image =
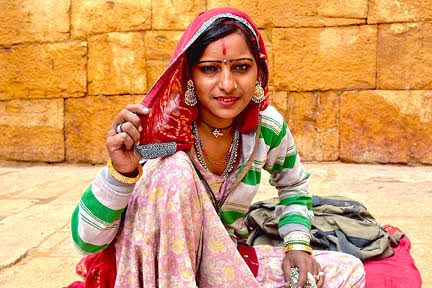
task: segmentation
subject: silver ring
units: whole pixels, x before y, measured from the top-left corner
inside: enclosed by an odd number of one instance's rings
[[[125,123],[120,123],[122,124],[117,125],[115,130],[117,135],[118,134],[119,134],[123,132],[122,127],[122,125]]]
[[[314,279],[315,277],[316,282],[318,282],[322,275],[323,276],[324,276],[324,272],[320,271],[317,275],[313,275]]]

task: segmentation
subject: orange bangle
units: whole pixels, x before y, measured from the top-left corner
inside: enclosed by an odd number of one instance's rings
[[[312,255],[312,248],[309,246],[298,244],[295,244],[291,245],[287,245],[285,248],[285,254],[292,251],[303,251],[309,254],[310,255]]]
[[[117,180],[123,183],[128,184],[133,184],[137,182],[140,178],[142,174],[143,171],[141,165],[139,165],[137,166],[138,170],[138,176],[134,178],[127,177],[123,175],[114,168],[112,162],[111,158],[109,158],[107,164],[108,170],[111,175]]]

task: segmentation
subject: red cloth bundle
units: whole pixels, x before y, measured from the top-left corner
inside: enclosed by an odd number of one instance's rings
[[[366,283],[365,288],[421,288],[422,280],[419,272],[410,253],[411,243],[407,236],[406,235],[402,238],[401,238],[398,246],[392,248],[394,255],[390,257],[374,261],[364,263],[364,266],[366,274]],[[403,233],[400,229],[387,225],[382,227],[391,235],[397,232]]]
[[[85,277],[85,282],[80,281],[76,281],[64,288],[110,288],[114,287],[116,276],[116,267],[115,248],[113,244],[111,244],[101,251],[97,253],[89,255],[85,257],[77,264],[76,269],[77,274],[81,275]]]

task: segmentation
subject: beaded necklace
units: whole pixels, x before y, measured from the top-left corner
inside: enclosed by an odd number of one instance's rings
[[[210,162],[215,165],[217,165],[219,166],[223,164],[228,160],[231,153],[232,145],[234,144],[231,144],[230,149],[229,149],[227,154],[224,160],[217,162],[219,161],[212,160],[208,154],[205,150],[203,146],[201,146],[201,149],[203,154],[206,158]]]
[[[229,160],[227,165],[223,173],[222,172],[222,177],[227,178],[229,174],[233,169],[235,163],[237,159],[238,153],[239,138],[240,134],[237,128],[235,128],[233,139],[230,149],[227,156],[229,155]],[[207,165],[204,159],[203,152],[203,145],[200,139],[198,134],[198,130],[196,122],[193,122],[192,128],[192,132],[195,137],[195,141],[194,144],[197,155],[198,160],[207,172],[209,170]],[[217,165],[215,161],[211,160],[207,157],[211,163]],[[225,159],[222,163],[226,161]]]

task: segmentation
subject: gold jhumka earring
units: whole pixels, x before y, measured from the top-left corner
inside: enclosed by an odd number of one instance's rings
[[[187,83],[187,88],[185,94],[185,104],[189,106],[195,106],[197,103],[197,97],[195,92],[194,85],[193,81],[190,79]]]
[[[261,84],[261,81],[257,81],[256,84],[255,90],[255,94],[252,98],[252,102],[253,101],[258,104],[262,102],[263,101],[265,97],[265,93],[264,89]]]

